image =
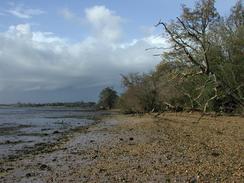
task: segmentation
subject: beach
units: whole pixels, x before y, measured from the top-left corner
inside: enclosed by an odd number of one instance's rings
[[[78,127],[67,133],[57,142],[50,147],[44,148],[40,152],[28,153],[12,159],[8,158],[1,160],[0,169],[0,182],[12,183],[15,182],[242,182],[244,178],[244,121],[243,117],[237,116],[222,116],[208,115],[202,116],[198,113],[183,113],[171,113],[136,115],[124,115],[116,114],[103,116],[87,126]]]

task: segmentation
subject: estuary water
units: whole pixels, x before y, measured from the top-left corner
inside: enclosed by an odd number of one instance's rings
[[[25,149],[31,148],[38,144],[45,143],[51,143],[57,141],[63,133],[70,130],[81,126],[85,126],[95,122],[90,118],[97,114],[95,112],[86,110],[65,108],[49,108],[45,107],[37,108],[28,108],[6,107],[1,107],[0,110],[0,160],[11,155],[16,155]]]

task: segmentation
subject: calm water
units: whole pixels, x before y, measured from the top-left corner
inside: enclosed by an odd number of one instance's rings
[[[86,119],[96,114],[94,112],[82,111],[78,109],[63,109],[41,108],[0,108],[0,159],[12,154],[16,154],[25,148],[29,148],[33,146],[38,143],[49,143],[53,142],[58,139],[63,132],[79,126],[83,126],[91,124],[93,120]]]

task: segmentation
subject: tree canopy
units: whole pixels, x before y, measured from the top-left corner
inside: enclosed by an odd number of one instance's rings
[[[98,106],[101,108],[108,109],[112,109],[115,105],[117,101],[118,97],[117,92],[111,87],[107,87],[105,88],[100,92]]]
[[[170,49],[165,51],[161,55],[162,61],[151,74],[132,74],[122,77],[122,81],[126,89],[120,100],[122,105],[128,111],[148,111],[172,109],[176,110],[180,106],[181,108],[194,110],[224,112],[231,112],[243,110],[244,100],[244,77],[243,73],[244,69],[244,9],[242,0],[237,1],[236,5],[232,8],[228,17],[221,17],[215,7],[215,0],[199,0],[192,9],[182,5],[182,14],[174,20],[168,23],[163,22],[160,20],[156,26],[162,26],[168,37],[169,42],[171,46]]]

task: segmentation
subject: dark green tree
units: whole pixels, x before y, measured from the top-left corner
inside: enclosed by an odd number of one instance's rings
[[[98,106],[101,108],[108,109],[112,109],[115,105],[117,103],[118,97],[117,92],[111,87],[107,87],[105,88],[100,92]]]

